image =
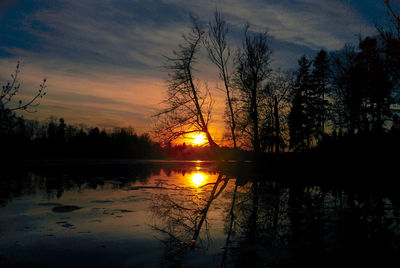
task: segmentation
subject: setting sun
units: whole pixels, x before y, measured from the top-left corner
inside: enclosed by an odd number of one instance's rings
[[[193,144],[200,145],[205,143],[206,142],[206,138],[204,134],[203,133],[199,133],[195,135],[194,134],[192,141]]]

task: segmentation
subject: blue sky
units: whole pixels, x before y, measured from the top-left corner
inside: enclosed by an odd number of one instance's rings
[[[29,96],[45,76],[48,80],[48,93],[36,114],[24,116],[43,120],[52,115],[65,118],[68,123],[82,123],[106,127],[131,125],[140,133],[151,129],[151,117],[159,108],[165,92],[165,79],[167,75],[162,69],[164,57],[170,55],[181,41],[181,35],[188,31],[189,23],[188,14],[195,14],[204,22],[210,20],[216,7],[220,10],[230,25],[230,43],[234,46],[239,45],[244,23],[249,22],[254,30],[269,30],[273,52],[273,68],[294,69],[298,58],[303,54],[313,57],[319,49],[338,50],[346,43],[357,43],[358,35],[375,34],[374,21],[383,21],[385,11],[382,0],[224,0],[218,1],[206,0],[132,1],[114,0],[50,1],[38,0],[0,0],[0,80],[3,84],[12,72],[17,61],[21,61],[21,99]],[[202,80],[207,80],[212,89],[219,78],[206,59],[198,63],[196,76]],[[222,123],[223,97],[215,93],[216,109],[215,124]],[[400,1],[395,0],[396,9]]]

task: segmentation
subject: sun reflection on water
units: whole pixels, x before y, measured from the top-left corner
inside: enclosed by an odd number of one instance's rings
[[[197,172],[191,175],[191,181],[192,185],[196,187],[197,188],[205,184],[207,175],[205,173],[201,172]]]

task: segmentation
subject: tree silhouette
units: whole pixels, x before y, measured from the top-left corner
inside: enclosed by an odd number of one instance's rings
[[[364,122],[362,131],[369,132],[371,127],[375,133],[382,133],[384,123],[386,118],[391,118],[390,106],[393,102],[391,94],[393,87],[392,81],[390,79],[390,74],[386,67],[385,61],[379,48],[378,47],[378,40],[375,38],[370,38],[368,37],[361,41],[359,46],[360,50],[357,59],[358,69],[360,80],[360,87],[362,88],[364,107],[366,114],[363,119]]]
[[[312,79],[314,89],[315,99],[315,109],[314,114],[316,122],[320,127],[320,130],[316,133],[319,139],[322,139],[325,134],[325,122],[327,118],[327,112],[329,108],[329,102],[326,98],[330,92],[329,84],[330,82],[330,65],[327,53],[325,50],[320,50],[313,62]]]
[[[206,46],[210,60],[216,65],[219,70],[219,77],[223,82],[225,89],[226,97],[227,101],[228,115],[228,122],[231,133],[234,148],[238,147],[237,146],[236,136],[235,132],[236,128],[236,118],[233,107],[231,79],[231,74],[228,68],[230,63],[230,58],[231,52],[226,40],[226,37],[228,33],[228,27],[226,22],[221,15],[219,11],[215,11],[214,16],[214,21],[209,22],[208,38],[205,40]]]
[[[183,36],[184,42],[179,46],[179,50],[174,52],[174,57],[167,59],[168,63],[166,68],[169,72],[167,99],[163,103],[167,105],[168,107],[156,115],[158,122],[156,129],[157,135],[167,142],[190,133],[202,132],[206,135],[208,142],[211,147],[218,147],[211,135],[208,128],[211,115],[212,102],[210,93],[208,89],[201,90],[199,83],[196,83],[193,74],[193,65],[196,61],[196,57],[200,47],[203,38],[204,32],[200,27],[198,20],[191,16],[192,27],[188,35]]]
[[[14,128],[20,129],[16,131],[19,132],[19,137],[25,136],[25,133],[21,136],[22,131],[20,127],[26,123],[22,118],[18,118],[15,113],[17,110],[33,113],[37,111],[32,109],[40,105],[39,100],[46,94],[45,90],[46,86],[46,79],[40,84],[36,94],[32,97],[28,101],[24,102],[20,99],[16,104],[14,99],[20,90],[20,85],[21,85],[19,80],[20,66],[19,61],[16,66],[15,72],[11,76],[11,80],[1,87],[0,94],[0,141],[5,142],[7,136],[7,140],[8,139],[15,134]],[[6,145],[10,147],[10,144]],[[12,149],[15,150],[16,148]]]
[[[378,31],[382,34],[396,38],[397,40],[400,39],[400,13],[396,12],[393,8],[390,0],[383,0],[384,3],[386,7],[387,11],[389,26],[385,29],[382,27],[377,26]]]
[[[379,33],[379,44],[380,42],[382,47],[381,49],[385,56],[386,67],[386,71],[393,82],[398,85],[400,82],[400,12],[395,10],[392,6],[392,1],[387,0],[383,0],[387,10],[387,15],[386,20],[388,24],[384,26],[375,25]],[[399,104],[400,100],[399,93],[397,92],[396,97]]]
[[[7,82],[7,84],[2,86],[0,94],[0,110],[2,113],[6,110],[10,111],[23,110],[29,112],[35,112],[35,110],[30,110],[33,108],[39,106],[40,103],[38,101],[46,94],[45,90],[46,86],[46,79],[43,79],[43,82],[40,84],[36,94],[32,98],[26,102],[19,100],[17,105],[11,106],[12,107],[7,107],[18,93],[20,89],[20,82],[18,77],[20,72],[20,63],[18,62],[16,66],[15,72],[11,76],[11,82]]]
[[[288,107],[289,103],[288,102],[289,96],[293,87],[293,79],[291,74],[284,74],[279,71],[271,75],[271,76],[263,91],[263,98],[266,103],[264,106],[265,114],[262,119],[261,138],[262,148],[264,149],[268,147],[271,153],[275,147],[275,153],[279,153],[281,148],[283,148],[285,143],[284,138],[284,134],[285,128],[284,124],[286,120]]]
[[[360,125],[361,110],[362,102],[362,95],[359,87],[357,86],[359,77],[358,78],[356,70],[357,64],[357,54],[355,48],[349,45],[345,45],[339,52],[333,55],[333,87],[335,103],[335,110],[336,116],[335,123],[341,132],[346,132],[349,136],[354,136]]]
[[[243,133],[250,137],[253,150],[257,159],[260,155],[261,150],[260,141],[260,120],[259,107],[262,97],[261,93],[265,86],[266,79],[270,74],[271,71],[270,66],[270,58],[272,51],[268,43],[268,33],[251,33],[249,30],[249,25],[245,26],[244,38],[242,48],[238,51],[237,60],[237,65],[235,81],[236,87],[240,93],[240,104],[241,108],[240,113],[240,127]]]
[[[366,37],[360,41],[358,51],[354,47],[346,46],[339,52],[333,55],[332,76],[332,84],[334,91],[333,97],[335,101],[334,106],[336,109],[336,126],[344,130],[349,136],[360,135],[382,135],[386,130],[385,123],[392,119],[393,111],[391,107],[396,101],[396,94],[395,89],[396,77],[392,75],[393,61],[385,55],[385,49],[378,38],[374,37]]]
[[[310,104],[309,93],[312,86],[311,73],[311,66],[312,62],[307,59],[306,56],[303,56],[298,60],[299,68],[297,72],[296,80],[294,85],[293,94],[292,105],[288,120],[290,135],[290,148],[297,150],[302,150],[310,147],[311,142],[312,123],[309,112],[311,109]]]

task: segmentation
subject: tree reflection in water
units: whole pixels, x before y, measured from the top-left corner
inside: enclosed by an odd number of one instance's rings
[[[138,166],[126,165],[79,168],[72,166],[60,171],[59,167],[9,175],[0,184],[0,207],[6,208],[11,201],[21,196],[37,195],[50,201],[59,202],[60,197],[71,193],[81,198],[85,189],[97,190],[100,195],[107,186],[126,191],[123,195],[153,194],[153,200],[143,202],[121,199],[115,206],[132,204],[131,210],[146,204],[143,210],[147,213],[150,201],[157,237],[165,244],[165,266],[186,266],[188,261],[195,267],[200,266],[199,260],[189,257],[201,255],[213,267],[302,267],[375,266],[382,267],[398,258],[400,251],[400,200],[396,186],[368,178],[370,183],[343,184],[337,181],[315,181],[294,177],[266,174],[250,176],[248,170],[241,173],[232,168],[220,169],[213,166],[197,166],[180,164],[165,166],[158,165]],[[145,233],[150,242],[154,233],[146,228]],[[98,203],[90,202],[79,206],[90,207]],[[112,218],[117,222],[122,218]],[[89,224],[95,230],[96,226]]]
[[[153,228],[167,235],[167,238],[160,240],[166,245],[166,260],[173,263],[179,262],[188,249],[198,247],[203,247],[207,248],[210,236],[208,227],[207,214],[213,201],[224,191],[229,179],[220,174],[214,183],[212,182],[201,185],[202,182],[207,181],[203,178],[209,175],[199,171],[190,176],[192,187],[183,187],[175,185],[166,185],[178,192],[176,193],[161,193],[153,195],[153,202],[152,209],[155,216],[163,223],[154,225]],[[201,236],[202,232],[205,235]]]
[[[162,222],[155,229],[167,235],[162,241],[165,245],[166,259],[169,265],[179,265],[188,251],[197,248],[207,249],[210,234],[207,222],[207,214],[213,201],[222,195],[224,204],[225,221],[224,231],[226,238],[221,247],[220,262],[214,266],[227,267],[296,267],[300,266],[317,267],[331,267],[346,264],[358,265],[365,264],[381,265],[394,259],[399,252],[399,209],[388,195],[372,193],[365,189],[342,189],[325,186],[308,185],[269,179],[230,179],[220,173],[215,182],[196,187],[176,187],[177,192],[169,191],[155,195],[152,207],[154,214]],[[226,187],[229,181],[235,184],[231,187]]]

